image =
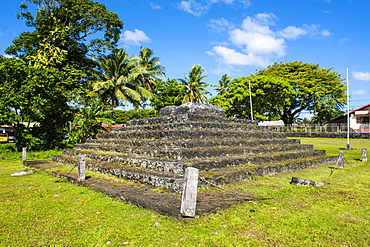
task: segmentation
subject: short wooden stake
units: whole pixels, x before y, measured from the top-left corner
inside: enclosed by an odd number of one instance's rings
[[[22,150],[22,163],[24,164],[26,162],[27,158],[27,147],[23,147]]]
[[[85,175],[86,167],[86,155],[78,155],[78,176],[77,181],[84,181],[86,177]]]
[[[367,161],[367,148],[362,148],[362,159],[360,160],[364,161]]]
[[[344,168],[344,153],[343,151],[339,151],[338,160],[338,168]]]
[[[195,168],[191,167],[187,167],[185,171],[185,180],[184,189],[182,195],[182,199],[180,211],[181,215],[187,217],[195,217],[196,207],[197,192],[198,180],[199,170]]]

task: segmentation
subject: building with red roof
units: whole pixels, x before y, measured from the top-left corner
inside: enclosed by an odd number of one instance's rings
[[[370,104],[361,107],[357,109],[350,111],[350,112],[337,117],[325,123],[326,124],[347,124],[347,117],[349,113],[350,127],[351,129],[356,132],[370,132],[369,122],[370,118]]]

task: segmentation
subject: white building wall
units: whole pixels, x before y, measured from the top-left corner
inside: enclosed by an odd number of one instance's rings
[[[355,130],[359,129],[360,125],[356,123],[356,117],[354,113],[350,115],[350,128],[354,129]]]

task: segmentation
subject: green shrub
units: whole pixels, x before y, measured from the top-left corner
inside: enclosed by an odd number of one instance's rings
[[[14,143],[4,143],[0,144],[0,153],[2,153],[15,152],[16,150],[16,144]]]

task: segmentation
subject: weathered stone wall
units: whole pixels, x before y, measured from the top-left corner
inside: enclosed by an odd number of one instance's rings
[[[169,106],[162,108],[159,112],[159,116],[161,117],[174,115],[185,114],[191,114],[204,115],[202,116],[208,115],[212,116],[223,117],[224,113],[222,107],[208,104],[204,104],[194,103],[189,102],[179,106]]]
[[[161,116],[157,118],[143,119],[139,119],[130,121],[126,123],[127,127],[131,126],[150,125],[161,124],[165,124],[184,123],[189,121],[196,122],[212,122],[216,121],[222,123],[231,123],[248,124],[252,124],[257,126],[258,121],[254,121],[245,119],[241,119],[227,118],[222,116],[212,115],[204,115],[192,113],[188,113],[186,114],[182,114],[165,116]],[[117,128],[113,130],[118,130],[123,128]],[[262,128],[260,125],[258,128]]]
[[[341,132],[280,132],[278,133],[283,133],[288,137],[304,137],[323,138],[347,138],[347,133]],[[370,139],[370,133],[357,133],[351,132],[350,134],[350,138],[353,139]]]

